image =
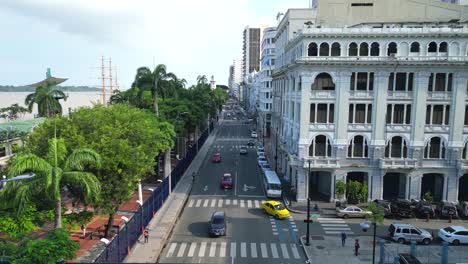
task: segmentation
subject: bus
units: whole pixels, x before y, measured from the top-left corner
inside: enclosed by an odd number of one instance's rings
[[[275,171],[271,170],[265,170],[263,177],[263,182],[266,195],[269,198],[276,198],[281,197],[282,193],[281,188],[281,183]]]

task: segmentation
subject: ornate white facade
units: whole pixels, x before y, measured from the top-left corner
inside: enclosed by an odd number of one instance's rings
[[[289,10],[277,28],[276,43],[276,69],[273,74],[273,98],[272,143],[277,152],[277,170],[285,174],[296,191],[298,201],[309,197],[334,201],[336,181],[357,180],[368,184],[368,199],[396,198],[417,199],[429,191],[436,200],[456,201],[468,191],[468,23],[447,23],[440,25],[423,23],[375,24],[361,23],[352,27],[332,27],[315,25],[294,18],[294,10]],[[302,9],[297,11],[302,16],[306,12]]]

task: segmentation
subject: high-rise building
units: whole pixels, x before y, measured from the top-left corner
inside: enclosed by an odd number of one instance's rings
[[[339,198],[335,191],[338,182],[357,181],[367,187],[367,200],[396,198],[417,199],[430,195],[436,201],[467,200],[468,180],[468,7],[432,0],[368,0],[364,2],[352,0],[318,0],[315,9],[289,9],[276,29],[276,61],[273,76],[273,99],[272,134],[273,156],[277,157],[274,168],[286,176],[297,195],[297,200],[313,199],[334,200]]]
[[[260,28],[251,28],[247,26],[243,32],[243,48],[242,71],[242,80],[250,73],[257,71],[258,73],[260,66]]]

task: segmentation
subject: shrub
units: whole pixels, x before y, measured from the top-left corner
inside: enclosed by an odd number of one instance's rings
[[[336,195],[341,198],[345,193],[346,191],[346,186],[345,182],[340,180],[336,182]]]
[[[366,202],[367,201],[368,191],[368,186],[367,182],[364,182],[362,185],[361,191],[360,194],[360,198],[362,202]]]
[[[12,257],[16,255],[17,253],[18,248],[16,244],[10,242],[4,241],[0,241],[0,256],[5,256]]]
[[[349,181],[347,184],[346,192],[348,197],[348,200],[352,202],[352,203],[356,203],[360,197],[361,189],[361,183],[357,181]]]
[[[33,223],[35,210],[30,207],[25,211],[25,213],[21,215],[17,215],[9,212],[0,212],[0,232],[6,233],[11,239],[16,239],[20,238],[34,230],[38,227]]]

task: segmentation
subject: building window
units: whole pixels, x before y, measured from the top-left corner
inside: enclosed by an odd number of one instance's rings
[[[357,135],[351,139],[350,143],[348,147],[348,157],[351,158],[364,158],[368,157],[368,145],[367,141],[363,136],[359,135]]]
[[[311,104],[310,107],[310,123],[333,123],[334,121],[334,104],[332,103],[321,103],[317,104]]]
[[[372,104],[350,104],[349,107],[349,118],[348,122],[351,124],[370,124],[372,119]]]
[[[420,44],[418,42],[414,42],[411,44],[410,51],[410,52],[415,53],[419,53],[420,51]]]
[[[397,53],[397,44],[395,42],[391,42],[388,46],[387,52],[387,56],[395,56]]]
[[[340,44],[336,42],[334,42],[331,47],[331,56],[340,56],[341,51]]]
[[[468,126],[468,105],[466,105],[465,108],[464,124],[466,126]]]
[[[6,147],[0,147],[0,157],[5,157],[6,155]]]
[[[351,56],[357,56],[358,54],[358,48],[357,44],[353,42],[353,43],[350,44],[349,47],[348,55]]]
[[[432,92],[433,91],[448,92],[452,91],[453,75],[452,73],[436,73],[434,79],[434,73],[431,73],[430,77],[429,78],[428,91]]]
[[[385,149],[385,157],[388,158],[407,158],[407,145],[405,140],[400,136],[394,136],[388,142]]]
[[[312,90],[335,90],[335,85],[333,82],[332,78],[329,74],[325,73],[320,73],[315,79],[315,80],[312,86]]]
[[[426,125],[448,125],[449,123],[450,109],[450,105],[435,105],[429,104],[431,105],[427,105],[426,114]]]
[[[424,154],[424,158],[427,159],[444,159],[445,157],[445,144],[443,140],[439,137],[432,137],[427,143],[425,147]]]
[[[320,56],[329,56],[329,44],[327,43],[321,43],[320,46],[320,48],[319,52]]]
[[[435,42],[430,42],[428,46],[428,53],[433,53],[437,52],[437,43]]]
[[[317,135],[319,136],[316,136],[312,142],[312,143],[309,148],[309,156],[314,157],[331,157],[331,145],[329,140],[326,136],[322,135]]]
[[[308,56],[318,56],[318,48],[317,44],[313,42],[308,45]]]
[[[363,72],[359,72],[357,73],[353,72],[351,76],[351,81],[350,88],[353,92],[353,90],[372,91],[373,89],[374,77],[374,73]],[[357,79],[356,77],[357,74]]]
[[[439,45],[439,53],[446,53],[447,51],[447,42],[441,42]]]
[[[396,73],[390,73],[388,86],[388,90],[391,91],[412,91],[414,82],[414,73],[400,72]]]
[[[411,124],[411,105],[409,104],[388,104],[387,106],[386,119],[386,123],[389,124]]]
[[[369,56],[369,48],[368,44],[364,42],[360,44],[359,52],[359,56]]]
[[[379,54],[380,52],[379,43],[375,42],[374,41],[371,45],[370,56],[378,56],[381,54]]]

